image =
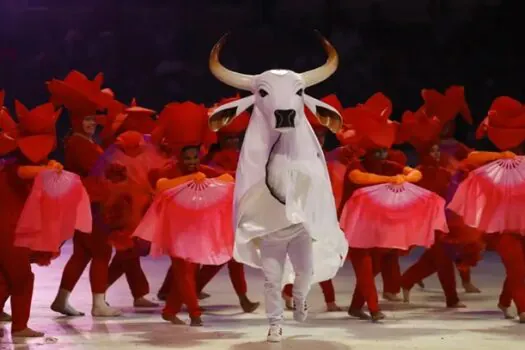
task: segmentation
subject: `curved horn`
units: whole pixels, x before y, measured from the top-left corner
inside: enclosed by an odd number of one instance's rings
[[[301,75],[305,83],[305,86],[308,87],[315,85],[325,80],[329,77],[336,71],[338,66],[339,60],[337,52],[330,42],[325,38],[318,32],[317,33],[321,40],[321,42],[328,56],[327,60],[323,66],[301,73]]]
[[[253,76],[239,73],[230,70],[225,67],[220,63],[219,59],[219,55],[222,48],[229,34],[227,33],[215,44],[210,53],[209,62],[209,67],[212,74],[219,80],[225,84],[241,90],[251,91],[252,84],[252,80]]]

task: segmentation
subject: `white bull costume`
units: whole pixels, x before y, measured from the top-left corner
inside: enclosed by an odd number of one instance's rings
[[[270,70],[254,76],[237,73],[225,68],[219,61],[219,53],[225,42],[226,35],[213,47],[210,56],[210,70],[220,81],[235,88],[252,92],[251,96],[222,105],[210,113],[209,124],[211,129],[216,131],[232,122],[234,118],[249,108],[253,108],[241,152],[236,175],[234,210],[235,243],[234,260],[256,268],[262,268],[265,276],[266,311],[275,336],[273,341],[280,340],[283,306],[281,291],[284,276],[294,279],[293,295],[296,308],[293,318],[302,322],[306,317],[306,297],[312,284],[333,278],[345,260],[348,249],[346,239],[338,224],[336,209],[323,151],[304,113],[304,105],[316,115],[320,122],[335,133],[342,125],[341,115],[331,106],[305,94],[304,89],[323,81],[336,71],[338,63],[337,53],[330,43],[322,37],[322,42],[329,58],[323,66],[301,74],[288,70]]]

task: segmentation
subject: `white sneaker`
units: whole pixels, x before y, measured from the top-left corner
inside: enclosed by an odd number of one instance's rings
[[[267,337],[267,341],[269,342],[278,343],[276,342],[281,342],[282,338],[282,329],[281,327],[276,325],[271,325],[273,326],[270,326]]]
[[[299,302],[295,301],[294,303],[294,307],[293,316],[294,320],[298,322],[303,322],[306,320],[308,313],[308,308],[306,302]]]

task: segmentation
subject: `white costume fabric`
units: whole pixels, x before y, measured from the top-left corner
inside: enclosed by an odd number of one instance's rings
[[[333,278],[344,262],[349,247],[339,227],[333,195],[322,149],[303,112],[296,116],[294,129],[285,133],[280,133],[273,128],[255,104],[248,126],[237,169],[234,206],[234,222],[236,229],[236,238],[233,257],[240,262],[256,268],[263,268],[261,256],[261,240],[266,240],[292,225],[301,223],[306,231],[313,240],[313,275],[310,283],[320,282]],[[284,198],[286,205],[282,204],[272,196],[266,184],[266,180],[272,184]],[[292,267],[288,259],[284,269],[288,281],[293,281]],[[268,169],[268,179],[265,178]]]

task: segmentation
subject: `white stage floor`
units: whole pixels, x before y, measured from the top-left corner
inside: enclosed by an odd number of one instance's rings
[[[48,268],[34,267],[36,281],[30,325],[37,330],[45,331],[48,338],[31,340],[23,344],[12,344],[9,325],[3,325],[4,335],[0,343],[0,350],[21,349],[87,349],[99,350],[108,349],[165,349],[254,350],[273,349],[308,350],[343,350],[459,349],[464,350],[525,349],[525,326],[513,321],[504,320],[496,306],[503,273],[498,257],[490,255],[474,270],[473,279],[476,285],[482,289],[482,294],[460,295],[469,308],[461,310],[449,310],[444,307],[443,295],[434,276],[425,281],[426,290],[414,289],[411,305],[383,303],[384,310],[388,318],[382,323],[376,324],[347,318],[346,312],[325,313],[322,294],[318,286],[314,286],[309,299],[311,311],[307,324],[298,324],[289,320],[283,330],[284,339],[281,344],[266,344],[267,324],[262,307],[253,314],[242,314],[225,268],[210,284],[206,290],[212,296],[201,304],[208,309],[202,316],[206,326],[199,328],[172,325],[160,319],[160,309],[144,310],[133,310],[132,301],[125,279],[121,279],[108,293],[108,302],[114,307],[122,307],[125,312],[124,317],[109,319],[95,319],[90,316],[75,318],[62,318],[49,309],[58,287],[62,269],[72,249],[68,243],[63,250],[63,255]],[[340,272],[335,281],[338,305],[347,307],[354,284],[353,270],[348,263]],[[157,291],[168,267],[167,259],[155,260],[143,258],[143,267],[148,275],[153,297]],[[72,303],[76,308],[89,314],[91,302],[89,283],[86,272],[73,294]],[[255,301],[263,301],[263,282],[261,272],[246,268],[250,298]],[[413,256],[402,260],[403,269],[414,260]],[[182,318],[188,318],[183,312]],[[286,315],[291,319],[291,312]]]

